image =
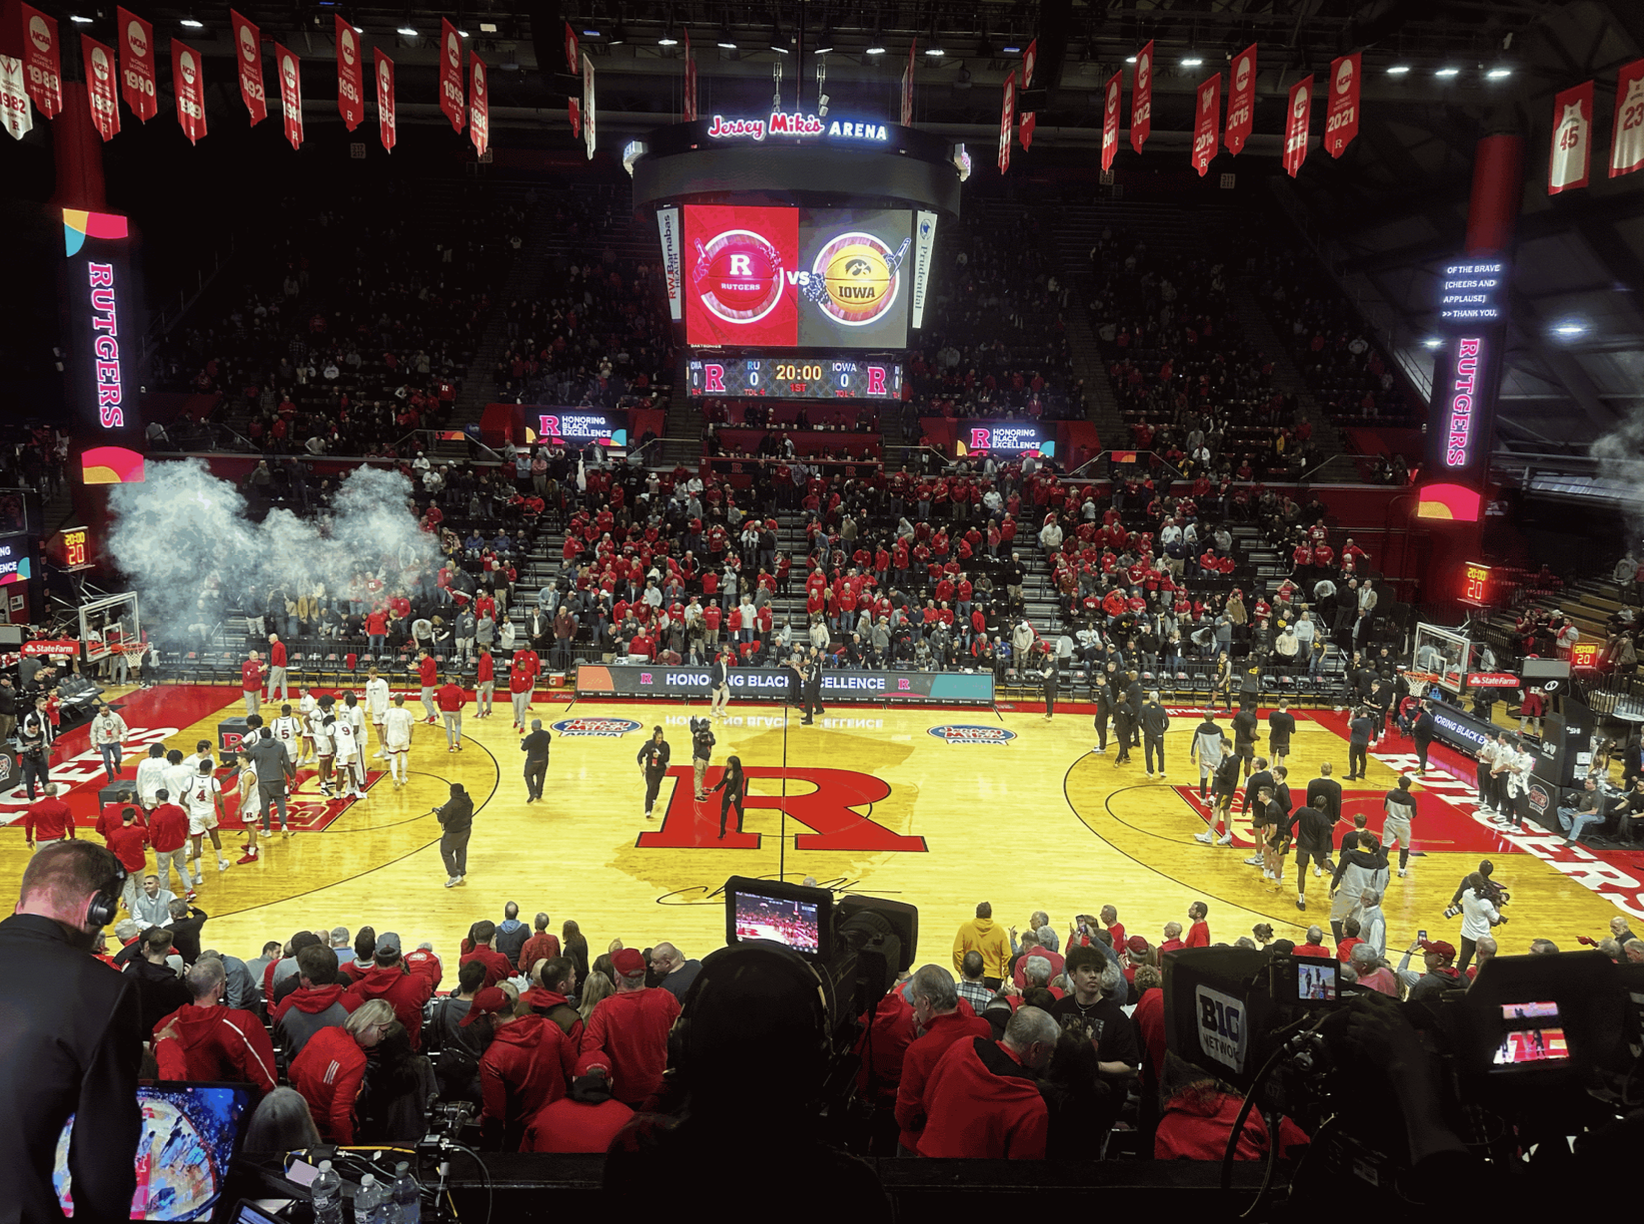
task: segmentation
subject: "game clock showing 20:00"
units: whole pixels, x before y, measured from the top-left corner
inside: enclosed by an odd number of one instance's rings
[[[688,365],[688,394],[692,397],[756,397],[790,399],[897,399],[901,393],[902,367],[897,362],[819,358],[747,358],[721,360],[692,359]]]

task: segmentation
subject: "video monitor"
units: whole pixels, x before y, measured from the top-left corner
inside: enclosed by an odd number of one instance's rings
[[[830,950],[833,895],[829,890],[744,877],[731,877],[725,887],[727,902],[727,946],[753,941],[768,941],[782,944],[808,959],[822,959]]]
[[[1335,959],[1306,956],[1293,956],[1275,959],[1271,966],[1271,997],[1278,1004],[1307,1006],[1334,1003],[1340,999],[1340,985],[1339,962]]]
[[[1501,1004],[1501,1011],[1505,1031],[1492,1059],[1494,1071],[1533,1065],[1567,1061],[1569,1057],[1567,1040],[1557,1003],[1544,1001]]]

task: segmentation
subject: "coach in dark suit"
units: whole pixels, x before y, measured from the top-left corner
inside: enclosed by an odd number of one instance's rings
[[[0,1218],[32,1221],[62,1219],[52,1180],[58,1136],[71,1114],[75,1116],[69,1155],[76,1219],[125,1220],[135,1191],[134,1160],[142,1124],[135,1092],[143,1039],[132,981],[89,955],[95,935],[112,917],[118,895],[116,859],[103,847],[84,839],[59,843],[37,852],[24,871],[17,911],[0,925],[0,1056],[0,1109],[12,1121],[0,1129]],[[92,914],[94,903],[106,907],[106,913]]]
[[[823,674],[823,663],[822,652],[814,646],[805,668],[803,688],[803,712],[802,725],[811,725],[815,716],[825,713],[821,704],[821,690]]]

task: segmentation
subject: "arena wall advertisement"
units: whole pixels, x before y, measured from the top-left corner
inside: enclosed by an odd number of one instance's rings
[[[852,670],[837,670],[824,673],[822,699],[826,706],[835,703],[907,703],[992,706],[994,702],[993,675],[986,673],[946,673]],[[679,665],[582,665],[577,668],[576,695],[580,697],[708,698],[711,692],[709,669]],[[733,699],[781,702],[798,698],[798,678],[788,668],[740,668],[732,670],[730,687]]]

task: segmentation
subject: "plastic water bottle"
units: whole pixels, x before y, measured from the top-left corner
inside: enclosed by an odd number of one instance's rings
[[[396,1167],[396,1179],[391,1188],[394,1209],[391,1215],[391,1224],[421,1224],[421,1197],[419,1184],[411,1175],[408,1162],[399,1162]]]
[[[318,1173],[310,1185],[311,1200],[315,1224],[343,1224],[341,1180],[330,1160],[321,1161]]]
[[[354,1224],[388,1224],[389,1200],[386,1187],[382,1186],[372,1174],[365,1174],[354,1200]]]

